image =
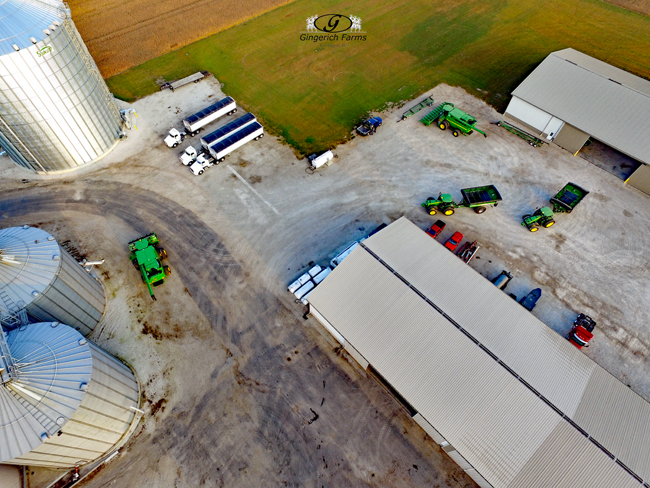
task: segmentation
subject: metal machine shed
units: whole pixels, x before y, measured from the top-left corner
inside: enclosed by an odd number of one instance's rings
[[[590,488],[635,487],[650,479],[650,405],[497,288],[404,217],[363,242],[309,295],[310,311],[363,367],[370,365],[417,412],[414,418],[480,486],[500,488]]]
[[[551,53],[512,93],[512,99],[505,113],[530,131],[557,144],[573,153],[577,153],[590,136],[643,163],[650,164],[650,125],[647,120],[650,109],[650,82],[599,60],[569,48]],[[649,188],[642,190],[650,193]]]

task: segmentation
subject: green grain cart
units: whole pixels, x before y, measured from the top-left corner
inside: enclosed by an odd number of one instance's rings
[[[471,188],[461,189],[461,193],[463,197],[462,201],[458,203],[455,202],[450,194],[440,194],[438,198],[430,197],[422,204],[430,215],[434,215],[438,212],[448,215],[451,215],[456,211],[453,209],[462,207],[471,208],[478,214],[485,212],[487,205],[497,206],[502,199],[500,194],[494,185],[490,185]]]
[[[453,136],[457,137],[461,134],[468,135],[475,131],[480,133],[487,137],[485,133],[476,127],[477,119],[455,107],[453,103],[448,102],[444,102],[426,115],[420,120],[426,127],[435,122],[438,127],[442,130],[451,129]]]
[[[172,273],[169,266],[163,266],[161,261],[167,258],[167,252],[161,247],[159,247],[159,240],[154,232],[129,243],[130,259],[135,267],[140,270],[142,278],[146,284],[152,300],[156,300],[152,287],[158,286],[164,283],[165,277]]]
[[[556,213],[570,213],[584,198],[589,192],[573,183],[569,182],[553,197],[550,200],[553,207],[553,211]]]

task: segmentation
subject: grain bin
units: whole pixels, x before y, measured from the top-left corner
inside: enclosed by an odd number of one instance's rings
[[[17,164],[41,174],[70,170],[99,159],[115,146],[122,132],[122,119],[115,101],[73,23],[69,8],[59,0],[5,0],[0,3],[0,18],[2,22],[0,40],[0,145]]]
[[[0,229],[0,315],[6,325],[10,321],[6,320],[24,310],[33,321],[58,321],[67,324],[80,331],[84,336],[90,334],[101,319],[105,309],[105,296],[101,284],[67,253],[50,234],[38,228],[25,226]]]
[[[0,388],[0,463],[57,468],[68,468],[90,462],[111,451],[117,443],[125,439],[138,419],[139,389],[135,376],[128,367],[82,337],[79,332],[68,326],[55,322],[30,324],[7,332],[7,342],[15,367],[14,378],[4,374]]]

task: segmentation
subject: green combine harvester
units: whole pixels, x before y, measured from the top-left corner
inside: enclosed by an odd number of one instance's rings
[[[502,199],[500,194],[494,185],[490,185],[471,188],[461,189],[461,193],[463,197],[462,201],[458,203],[455,202],[450,194],[440,194],[438,198],[430,197],[422,204],[430,215],[435,215],[438,211],[448,216],[455,212],[454,208],[473,208],[476,213],[480,214],[486,211],[486,205],[497,206]]]
[[[162,247],[158,247],[159,240],[155,233],[152,233],[133,241],[128,244],[130,252],[130,259],[135,267],[140,270],[143,281],[145,282],[152,300],[156,300],[152,287],[158,286],[164,283],[165,277],[171,274],[171,268],[168,266],[163,266],[161,261],[167,258],[167,253]]]
[[[557,194],[550,199],[553,208],[545,207],[536,210],[533,214],[524,216],[522,220],[522,225],[532,232],[536,232],[540,226],[547,228],[555,224],[554,213],[571,213],[574,208],[580,203],[589,192],[578,186],[572,183],[567,183]]]
[[[454,137],[458,137],[461,134],[468,135],[475,131],[480,133],[487,137],[485,133],[476,127],[477,119],[455,107],[453,103],[448,102],[444,102],[431,111],[420,120],[426,126],[430,126],[434,121],[441,130],[451,129]]]

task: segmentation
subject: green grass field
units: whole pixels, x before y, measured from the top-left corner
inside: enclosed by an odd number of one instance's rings
[[[549,52],[571,47],[643,77],[650,78],[650,18],[618,8],[600,0],[550,0],[543,2],[528,0],[439,1],[409,0],[366,0],[338,1],[306,0],[287,5],[262,16],[163,56],[108,79],[109,87],[118,98],[131,101],[159,90],[156,80],[174,80],[200,70],[209,70],[224,84],[224,91],[257,115],[270,132],[281,136],[299,152],[308,153],[329,147],[347,138],[352,127],[369,111],[410,99],[442,82],[463,87],[500,109],[504,109],[511,91]],[[329,42],[299,41],[307,16],[335,13],[360,16],[367,41]]]

